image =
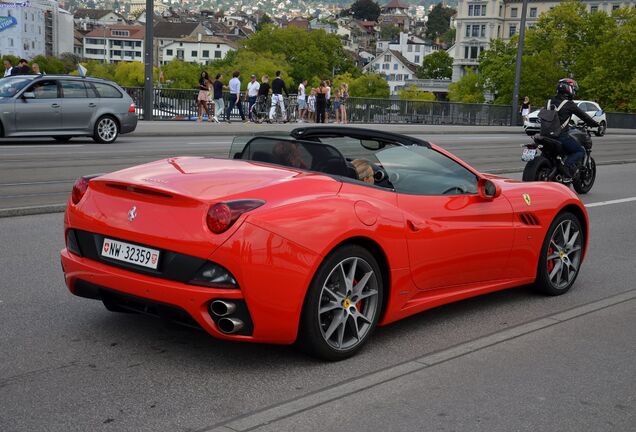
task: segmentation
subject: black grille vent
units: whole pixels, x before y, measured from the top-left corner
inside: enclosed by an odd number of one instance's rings
[[[536,226],[540,225],[539,219],[533,214],[531,213],[520,213],[519,216],[521,222],[527,225]]]

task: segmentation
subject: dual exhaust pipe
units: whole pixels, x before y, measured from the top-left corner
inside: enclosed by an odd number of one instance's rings
[[[231,334],[238,332],[244,327],[244,322],[238,318],[228,317],[236,311],[236,305],[235,303],[222,300],[215,300],[210,305],[210,312],[216,317],[220,318],[217,322],[217,326],[222,333]]]

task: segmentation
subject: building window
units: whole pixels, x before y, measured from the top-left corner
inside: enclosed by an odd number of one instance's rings
[[[466,25],[466,30],[465,35],[466,37],[470,37],[471,25]]]
[[[111,35],[113,36],[128,37],[129,35],[129,31],[127,30],[111,30]]]
[[[222,51],[218,50],[216,50],[215,53],[214,57],[217,58],[222,58]]]
[[[478,4],[476,5],[469,5],[468,15],[471,16],[486,16],[486,5],[484,4]]]
[[[173,54],[173,50],[171,49],[167,49],[166,51],[166,55],[168,56],[172,56]]]
[[[398,81],[402,81],[403,77],[402,78],[402,74],[397,74],[396,76],[396,80]]]
[[[473,59],[477,59],[479,54],[477,46],[472,46],[471,49],[471,54],[470,58]]]
[[[478,25],[473,25],[472,27],[472,31],[471,33],[472,37],[479,37],[480,26]]]
[[[142,43],[141,45],[141,41],[136,41],[135,44],[136,47],[141,47]]]
[[[408,52],[413,52],[413,47],[412,45],[408,45]]]
[[[469,47],[467,46],[465,46],[464,58],[469,58]]]
[[[612,11],[618,10],[620,8],[620,4],[613,4],[612,7]]]
[[[141,52],[135,52],[135,57],[141,57]]]
[[[405,80],[408,80],[409,78],[409,74],[405,74],[404,77]]]
[[[530,12],[529,14],[530,18],[536,18],[537,16],[537,9],[536,7],[532,7],[531,9],[530,7]]]
[[[191,55],[192,57],[196,57],[198,56],[198,52],[196,50],[192,50],[194,51],[191,51]]]
[[[209,50],[203,50],[202,53],[202,57],[205,58],[209,58]]]
[[[398,65],[399,64],[395,63],[393,65],[393,70],[398,70]]]
[[[500,5],[499,8],[499,17],[503,16],[502,15],[502,5]]]
[[[390,62],[391,60],[391,56],[389,55],[385,55],[384,57],[384,61],[386,62]]]
[[[516,18],[518,15],[518,8],[511,8],[511,16],[512,18]]]
[[[9,46],[12,47],[14,46],[14,42],[13,38],[9,38]]]
[[[509,28],[509,37],[513,37],[516,33],[516,25],[511,25]]]
[[[480,36],[482,37],[486,37],[486,25],[481,25],[481,29]]]
[[[594,5],[590,6],[590,12],[593,13],[597,12],[598,11],[598,7],[597,5]]]
[[[414,62],[419,65],[420,63],[420,56],[418,55],[417,54],[414,58],[415,61]]]

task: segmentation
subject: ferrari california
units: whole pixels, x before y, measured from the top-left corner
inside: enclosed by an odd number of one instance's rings
[[[215,337],[229,340],[298,345],[311,354],[331,361],[346,358],[359,351],[377,327],[440,305],[512,287],[530,285],[551,296],[566,293],[575,282],[586,251],[588,221],[585,208],[575,194],[560,183],[522,182],[481,173],[436,145],[408,136],[361,128],[321,126],[297,128],[287,135],[274,134],[235,138],[228,159],[209,157],[174,157],[103,175],[81,177],[76,181],[66,208],[64,227],[66,246],[60,253],[66,284],[73,295],[101,300],[109,311],[145,313],[203,329]]]

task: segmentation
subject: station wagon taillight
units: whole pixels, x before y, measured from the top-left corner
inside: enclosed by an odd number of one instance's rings
[[[209,229],[214,233],[218,234],[222,233],[231,227],[234,222],[244,213],[250,211],[263,205],[266,201],[249,199],[245,199],[243,200],[239,200],[216,203],[209,208],[206,218],[206,222]]]
[[[128,111],[130,113],[135,113],[136,111],[136,107],[134,102],[132,103],[131,103],[129,108]]]

